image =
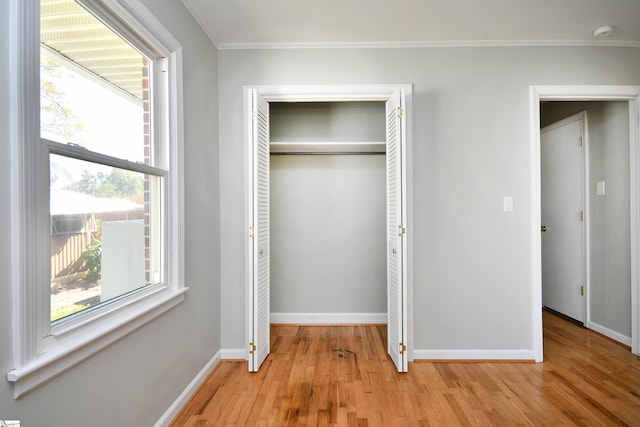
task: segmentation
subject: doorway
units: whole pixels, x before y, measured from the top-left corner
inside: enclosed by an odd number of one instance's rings
[[[406,372],[412,353],[411,338],[412,330],[410,310],[412,274],[411,228],[412,222],[410,193],[410,162],[411,142],[410,131],[411,85],[377,86],[353,86],[257,87],[245,88],[246,126],[245,136],[247,151],[247,220],[248,236],[245,253],[246,267],[247,356],[250,371],[256,371],[269,352],[269,271],[270,267],[269,222],[269,163],[266,159],[269,154],[269,102],[334,102],[381,101],[385,103],[387,196],[387,311],[388,351],[399,372]]]
[[[270,103],[271,129],[270,201],[271,219],[271,323],[285,323],[303,325],[326,324],[387,323],[386,290],[386,226],[385,105],[380,102]],[[369,147],[363,151],[355,151],[363,142],[377,142],[378,147]],[[336,141],[356,142],[358,146],[337,147]]]
[[[638,290],[640,263],[638,256],[638,249],[640,242],[640,204],[640,178],[639,174],[640,156],[640,135],[638,131],[640,104],[640,86],[534,86],[531,91],[532,191],[532,217],[531,229],[532,237],[533,295],[532,306],[534,337],[534,350],[536,362],[543,360],[542,320],[542,292],[541,227],[542,223],[541,212],[541,165],[540,150],[541,146],[540,129],[541,118],[540,111],[542,102],[559,101],[623,101],[628,109],[628,135],[629,181],[629,249],[631,304],[631,348],[633,353],[639,354],[638,332],[640,325],[638,314],[639,299]],[[599,190],[594,182],[594,191]]]

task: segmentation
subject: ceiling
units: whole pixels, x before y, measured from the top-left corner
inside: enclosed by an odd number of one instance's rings
[[[640,0],[379,0],[182,0],[218,48],[227,49],[289,47],[366,47],[512,45],[607,45],[640,47]],[[612,25],[615,33],[605,38],[594,38],[593,31],[603,25]]]

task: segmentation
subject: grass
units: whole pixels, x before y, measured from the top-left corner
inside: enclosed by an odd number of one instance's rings
[[[51,320],[52,322],[83,310],[90,307],[92,304],[74,304],[55,310],[51,315]]]

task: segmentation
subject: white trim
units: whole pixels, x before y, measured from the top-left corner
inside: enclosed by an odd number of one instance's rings
[[[212,357],[191,381],[154,425],[154,427],[168,427],[180,411],[218,365],[222,359],[221,354],[221,350]]]
[[[245,50],[302,49],[381,49],[404,48],[440,48],[463,47],[615,47],[640,48],[640,42],[636,41],[592,40],[469,40],[447,41],[409,41],[387,42],[339,42],[317,43],[259,43],[241,43],[227,42],[219,43],[205,30],[210,39],[219,50]],[[196,19],[204,29],[204,27],[198,18]],[[196,17],[197,13],[192,15]]]
[[[622,334],[612,330],[597,323],[593,322],[588,322],[587,327],[592,330],[609,338],[616,341],[628,346],[631,346],[632,341],[631,337]]]
[[[119,158],[86,149],[86,148],[53,141],[41,138],[41,142],[47,149],[47,153],[56,154],[87,162],[92,162],[98,164],[131,171],[141,174],[148,174],[157,177],[166,178],[169,174],[163,169],[142,163]]]
[[[268,102],[329,102],[352,101],[387,101],[395,89],[402,88],[410,95],[412,86],[408,84],[393,85],[375,85],[275,85],[253,86],[264,99]]]
[[[638,96],[629,102],[630,144],[630,223],[630,238],[631,280],[632,328],[631,347],[633,353],[640,355],[640,243],[640,196],[640,152],[640,87],[638,87]]]
[[[248,368],[251,372],[252,363],[248,349],[249,343],[252,342],[253,318],[253,272],[253,244],[251,236],[253,224],[253,148],[252,118],[245,114],[253,110],[253,98],[254,96],[252,88],[244,87],[243,90],[243,151],[244,166],[243,175],[244,181],[243,185],[245,198],[244,207],[244,221],[243,236],[244,240],[245,286],[245,338],[244,342],[247,347],[245,354],[245,358],[248,362]]]
[[[387,324],[387,313],[271,313],[270,318],[272,324],[287,324],[310,325],[340,325],[373,324]]]
[[[413,90],[412,86],[405,87],[404,106],[406,119],[404,132],[406,136],[405,140],[406,144],[403,148],[403,152],[406,183],[404,183],[406,194],[403,194],[405,204],[403,208],[407,226],[404,258],[406,278],[406,292],[407,310],[406,315],[407,325],[406,329],[407,337],[407,362],[414,361],[414,355],[413,298],[413,276],[414,272],[413,267],[413,241],[414,237],[413,230],[413,150],[413,134],[412,130],[413,112]]]
[[[168,81],[168,94],[171,98],[169,104],[168,137],[175,143],[169,144],[170,176],[167,191],[172,200],[168,212],[168,216],[165,220],[169,227],[168,232],[168,240],[171,244],[168,249],[168,260],[174,260],[168,264],[168,282],[177,288],[186,287],[185,270],[185,205],[184,176],[185,172],[184,163],[184,113],[183,90],[183,66],[182,47],[174,40],[167,40],[169,46],[173,51],[169,58],[169,75],[175,76]]]
[[[249,111],[248,104],[250,91],[254,90],[268,102],[330,102],[353,101],[387,101],[394,92],[399,89],[404,90],[406,119],[406,165],[405,176],[407,180],[406,185],[406,251],[405,256],[407,267],[406,283],[407,291],[406,324],[408,360],[412,360],[413,348],[413,227],[412,138],[412,104],[413,88],[411,84],[393,84],[383,85],[375,84],[373,85],[272,85],[244,86],[243,91],[243,112]],[[248,180],[251,175],[249,136],[249,128],[250,118],[243,113],[244,141],[244,150],[245,234],[245,343],[250,343],[250,312],[251,308],[249,296],[251,292],[251,267],[250,263],[251,245],[248,230],[251,225],[251,192]]]
[[[456,350],[422,350],[416,349],[414,352],[414,361],[427,360],[474,360],[481,361],[504,360],[512,360],[535,361],[534,352],[531,350]]]
[[[640,354],[639,332],[640,328],[640,317],[638,313],[640,302],[640,293],[638,289],[640,278],[640,261],[639,257],[640,237],[640,86],[626,85],[563,85],[531,86],[530,99],[531,210],[531,230],[532,300],[532,312],[533,348],[536,361],[541,362],[543,357],[542,304],[541,245],[540,227],[541,223],[540,158],[540,101],[546,100],[577,101],[600,101],[625,100],[629,102],[630,169],[630,242],[632,329],[631,345],[633,353]]]
[[[110,319],[113,323],[108,329],[102,324],[103,329],[99,330],[98,334],[84,335],[74,339],[67,347],[59,349],[55,352],[46,353],[31,363],[7,373],[7,380],[14,383],[14,397],[18,398],[66,371],[92,356],[102,349],[139,328],[182,302],[187,288],[183,288],[182,291],[160,301],[146,310],[136,312],[131,316],[126,313],[120,313],[119,319]]]
[[[32,182],[26,179],[26,170],[32,170],[35,166],[35,152],[33,144],[23,144],[39,137],[39,117],[35,113],[39,108],[39,87],[37,75],[32,71],[38,69],[39,57],[35,54],[40,38],[32,29],[37,28],[38,22],[37,3],[20,0],[12,0],[10,4],[9,54],[10,80],[10,115],[11,185],[11,271],[13,304],[12,323],[12,344],[14,365],[21,366],[27,363],[30,355],[38,352],[35,343],[22,338],[37,333],[37,320],[33,321],[22,302],[36,298],[37,289],[27,285],[36,280],[35,255],[28,253],[28,248],[37,246],[37,231],[33,225],[33,207],[37,198],[35,194],[36,185]]]
[[[540,137],[540,118],[539,99],[533,86],[531,92],[530,124],[531,138],[530,150],[531,166],[531,197],[532,201],[531,224],[531,258],[532,280],[531,288],[532,308],[531,306],[533,347],[535,362],[543,362],[543,336],[542,313],[542,284],[541,241],[540,228],[542,224],[541,217],[541,166]]]
[[[247,350],[243,348],[237,349],[221,349],[220,352],[222,360],[248,360],[248,355]]]
[[[39,48],[39,1],[12,0],[10,6],[12,39],[10,44],[11,70],[10,80],[11,124],[11,193],[13,317],[13,370],[7,373],[7,380],[14,383],[14,397],[19,397],[76,365],[112,343],[181,303],[187,290],[184,283],[183,164],[182,69],[181,46],[138,0],[130,0],[123,5],[120,0],[84,1],[127,21],[127,34],[133,34],[134,28],[164,50],[171,67],[171,81],[165,76],[169,108],[160,112],[166,127],[162,131],[170,150],[161,155],[166,158],[170,153],[170,165],[166,162],[160,166],[169,169],[167,184],[171,189],[163,194],[169,205],[164,220],[166,225],[165,258],[167,267],[164,285],[153,286],[117,303],[85,314],[94,320],[88,324],[74,325],[75,331],[62,334],[52,334],[49,309],[49,246],[42,244],[42,236],[49,234],[48,153],[59,149],[41,142],[39,134],[39,84],[38,80]],[[62,147],[65,152],[73,148]]]

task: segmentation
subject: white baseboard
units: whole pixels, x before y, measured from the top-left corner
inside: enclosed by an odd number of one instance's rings
[[[154,425],[154,427],[167,427],[173,420],[184,406],[221,360],[222,351],[219,351],[214,355],[198,373],[187,386],[160,418]]]
[[[626,336],[594,322],[588,322],[587,327],[607,337],[623,344],[627,346],[631,347],[632,343],[631,337]]]
[[[270,313],[270,323],[285,324],[314,325],[329,325],[333,324],[337,325],[354,324],[387,324],[387,313]]]
[[[535,361],[534,350],[421,350],[415,349],[413,353],[414,360],[476,360],[480,361],[485,360],[510,360]]]
[[[246,360],[247,358],[247,350],[242,348],[238,348],[240,349],[224,349],[220,350],[222,360]]]

